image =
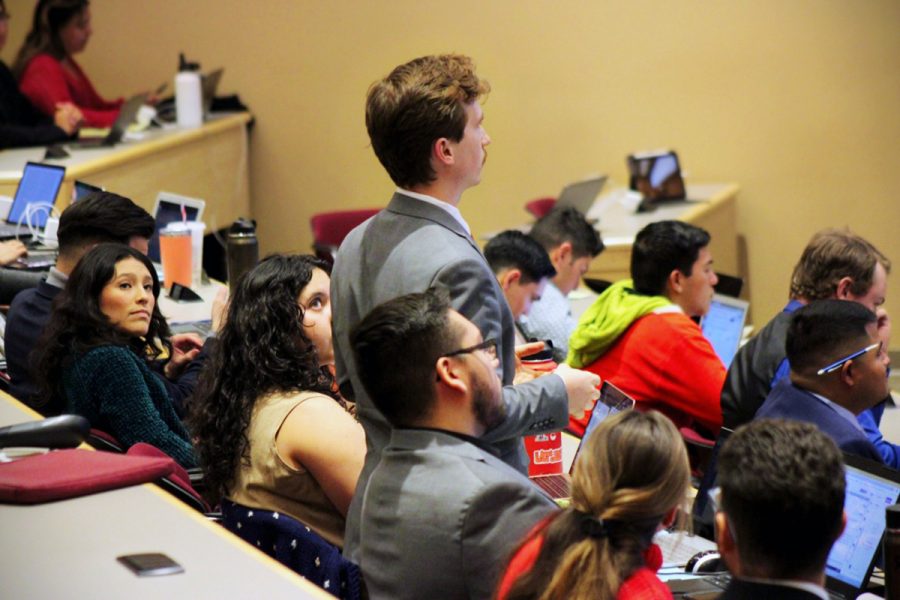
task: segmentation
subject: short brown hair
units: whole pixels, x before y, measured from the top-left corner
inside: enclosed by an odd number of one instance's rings
[[[876,265],[880,263],[886,272],[890,272],[891,263],[884,254],[863,238],[845,229],[826,229],[815,234],[806,247],[793,271],[790,289],[790,296],[795,299],[815,300],[834,297],[841,278],[850,277],[853,281],[851,292],[856,295],[864,295],[871,288]]]
[[[397,67],[385,78],[374,83],[368,91],[366,105],[366,126],[375,153],[396,185],[407,188],[433,181],[436,175],[430,163],[432,142],[444,136],[456,142],[462,139],[466,123],[465,105],[475,101],[489,92],[489,84],[476,76],[474,63],[469,57],[461,55],[438,55],[418,58]]]

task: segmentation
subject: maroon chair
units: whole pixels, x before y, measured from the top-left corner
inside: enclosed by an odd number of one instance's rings
[[[337,250],[348,233],[358,225],[377,213],[381,209],[357,209],[359,210],[336,211],[316,214],[311,217],[310,221],[313,237],[313,249],[317,257],[332,264]]]
[[[553,197],[541,197],[543,198],[538,198],[526,203],[525,208],[527,212],[528,212],[537,219],[541,218],[551,211],[554,207],[557,199]]]

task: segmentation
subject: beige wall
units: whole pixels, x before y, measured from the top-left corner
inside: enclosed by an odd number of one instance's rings
[[[422,54],[452,50],[471,54],[494,89],[486,105],[486,127],[494,140],[482,184],[465,195],[461,208],[477,233],[518,224],[526,218],[521,206],[532,197],[556,193],[567,182],[601,170],[623,182],[625,154],[638,149],[672,147],[678,151],[690,180],[740,182],[739,229],[746,238],[756,323],[764,322],[783,305],[791,266],[812,233],[821,227],[849,225],[900,263],[900,197],[900,150],[900,4],[892,0],[775,0],[712,2],[671,2],[666,0],[568,1],[433,1],[159,0],[152,2],[93,0],[95,38],[80,59],[102,93],[112,96],[150,88],[173,75],[179,49],[209,68],[226,66],[222,92],[238,91],[258,119],[251,140],[251,187],[265,251],[309,249],[309,216],[322,210],[382,205],[393,188],[368,147],[362,115],[366,86],[398,63]],[[27,27],[33,2],[12,1],[13,33],[4,57],[9,60]],[[900,293],[887,306],[900,316]]]

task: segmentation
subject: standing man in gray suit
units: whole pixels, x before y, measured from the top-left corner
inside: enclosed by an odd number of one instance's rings
[[[566,425],[569,413],[581,415],[586,405],[598,397],[599,377],[561,365],[555,373],[512,387],[517,365],[512,315],[501,290],[457,206],[465,190],[478,184],[490,139],[483,127],[483,114],[479,101],[490,89],[475,73],[472,60],[462,55],[424,56],[398,67],[368,90],[366,109],[366,125],[374,151],[398,188],[386,209],[350,232],[339,250],[332,275],[333,325],[337,378],[345,397],[356,401],[358,417],[366,432],[368,453],[347,519],[344,554],[354,560],[359,528],[359,504],[369,476],[389,438],[391,427],[363,390],[349,343],[349,331],[378,304],[402,295],[437,287],[448,290],[452,307],[476,325],[486,339],[496,339],[506,418],[485,433],[484,439],[494,445],[504,461],[524,473],[528,464],[520,436],[558,430]],[[397,361],[407,360],[406,354],[391,357]]]
[[[371,599],[441,599],[492,598],[503,563],[527,532],[556,508],[554,503],[518,472],[499,459],[479,437],[504,417],[495,338],[485,340],[477,327],[451,308],[444,290],[430,290],[397,298],[375,308],[352,332],[351,341],[357,360],[358,374],[370,398],[395,429],[378,465],[372,473],[363,498],[358,559]]]

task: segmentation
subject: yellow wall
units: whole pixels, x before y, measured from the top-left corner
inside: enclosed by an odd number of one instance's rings
[[[400,62],[425,53],[456,51],[471,54],[494,89],[486,105],[486,126],[493,139],[482,184],[465,195],[461,208],[477,233],[518,224],[527,218],[521,206],[532,197],[557,193],[563,184],[592,172],[606,171],[621,183],[625,177],[624,156],[633,150],[672,147],[679,152],[689,180],[740,182],[739,229],[746,238],[755,321],[762,324],[784,304],[790,269],[811,234],[821,227],[850,225],[900,263],[900,197],[900,150],[900,4],[892,0],[774,0],[707,2],[655,0],[575,1],[277,0],[157,0],[153,2],[93,0],[94,37],[80,60],[104,95],[115,96],[151,88],[173,75],[179,49],[203,63],[204,69],[226,66],[221,92],[239,92],[258,120],[251,139],[251,187],[264,251],[309,249],[309,216],[322,210],[383,205],[393,188],[368,146],[363,120],[364,95],[369,84]],[[4,56],[9,61],[27,27],[33,2],[12,1],[12,35]],[[887,306],[900,316],[900,293]]]

